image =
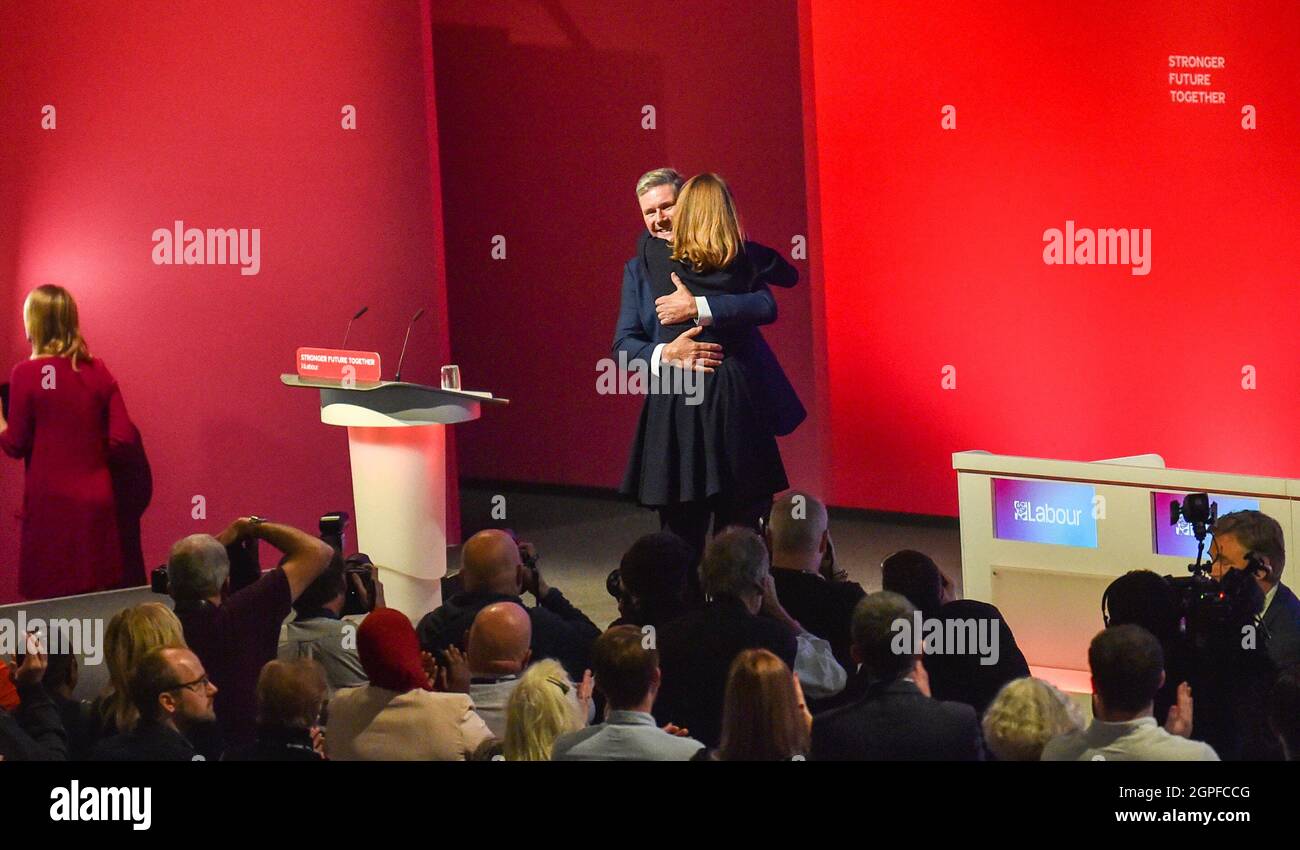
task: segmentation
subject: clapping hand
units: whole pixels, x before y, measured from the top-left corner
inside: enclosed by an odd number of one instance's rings
[[[591,715],[590,707],[594,688],[594,678],[591,670],[587,669],[577,686],[576,697],[582,719],[585,724]]]
[[[324,731],[320,726],[316,725],[311,727],[310,732],[313,750],[323,759],[327,757],[325,752]]]
[[[436,681],[437,689],[446,692],[469,693],[470,689],[471,676],[466,656],[455,645],[451,645],[443,653],[444,664],[437,666]]]
[[[47,666],[47,658],[41,642],[39,632],[33,631],[26,634],[26,653],[22,664],[13,672],[12,677],[16,686],[29,686],[41,683]]]
[[[1165,728],[1169,733],[1185,737],[1190,737],[1193,726],[1193,703],[1190,684],[1183,682],[1178,686],[1176,703],[1170,706],[1166,719]]]

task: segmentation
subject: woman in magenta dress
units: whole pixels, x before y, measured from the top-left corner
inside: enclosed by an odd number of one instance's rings
[[[80,333],[76,305],[70,294],[60,286],[46,285],[31,291],[24,304],[24,322],[32,350],[31,358],[14,366],[10,380],[8,422],[0,415],[0,448],[11,457],[23,459],[26,467],[19,564],[19,589],[30,600],[98,591],[143,581],[143,566],[138,544],[138,513],[134,518],[134,552],[124,556],[124,544],[131,549],[131,510],[120,510],[111,468],[139,462],[143,457],[138,431],[130,420],[115,380],[101,361],[92,357]],[[141,510],[137,488],[132,507]]]

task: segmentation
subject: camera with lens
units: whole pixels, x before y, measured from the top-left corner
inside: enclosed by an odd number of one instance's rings
[[[1174,593],[1185,624],[1185,633],[1194,651],[1212,650],[1229,641],[1237,641],[1241,627],[1252,622],[1263,606],[1263,594],[1255,580],[1256,575],[1269,569],[1253,551],[1246,554],[1247,568],[1227,570],[1218,580],[1212,576],[1212,563],[1203,561],[1206,534],[1217,519],[1218,506],[1206,493],[1188,494],[1182,503],[1175,501],[1170,505],[1170,525],[1176,525],[1181,521],[1189,524],[1198,543],[1196,562],[1188,565],[1189,577],[1166,576],[1166,581]]]
[[[377,595],[370,557],[362,553],[357,553],[344,559],[344,576],[346,595],[342,615],[366,614],[372,610]],[[345,550],[345,534],[350,515],[345,511],[334,511],[321,516],[318,525],[320,538],[334,549],[336,557],[342,558]],[[358,581],[365,594],[358,591]]]
[[[607,593],[617,601],[621,603],[625,601],[625,594],[622,585],[620,574],[620,568],[615,568],[607,575],[605,586]]]
[[[164,564],[153,568],[150,573],[150,587],[152,592],[156,594],[167,595],[169,591],[167,565]]]
[[[1271,683],[1275,674],[1267,650],[1267,637],[1255,638],[1257,616],[1263,610],[1264,593],[1257,579],[1270,573],[1270,564],[1255,551],[1244,552],[1244,565],[1227,567],[1216,580],[1212,562],[1203,562],[1206,534],[1218,521],[1218,506],[1204,493],[1195,494],[1171,505],[1170,524],[1188,523],[1198,542],[1196,562],[1188,565],[1189,577],[1164,576],[1181,618],[1180,643],[1186,654],[1186,673],[1196,698],[1196,737],[1210,743],[1219,754],[1229,758],[1267,750],[1267,731],[1262,729],[1257,710],[1262,683]]]

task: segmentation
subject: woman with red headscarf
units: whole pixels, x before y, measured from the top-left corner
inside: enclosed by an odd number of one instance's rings
[[[363,686],[339,690],[329,704],[326,743],[326,756],[333,760],[462,761],[493,736],[466,693],[436,692],[423,664],[415,630],[407,617],[396,609],[380,608],[367,615],[357,632],[358,656],[370,683]]]

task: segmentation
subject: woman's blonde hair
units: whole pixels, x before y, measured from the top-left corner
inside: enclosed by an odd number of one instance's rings
[[[109,689],[104,694],[101,711],[101,720],[114,724],[119,732],[130,731],[138,718],[138,713],[131,700],[129,688],[130,678],[142,658],[153,649],[161,647],[186,648],[182,626],[175,614],[164,603],[150,602],[122,610],[111,618],[105,633],[106,657],[110,681]]]
[[[532,664],[525,672],[512,692],[507,704],[505,737],[503,744],[503,755],[507,761],[550,761],[555,740],[561,735],[580,729],[585,725],[585,717],[580,717],[575,699],[571,696],[575,690],[575,686],[561,665],[553,659],[542,659]]]
[[[1037,678],[1023,677],[1012,681],[1003,686],[985,712],[982,723],[984,735],[989,748],[998,759],[1006,761],[1039,761],[1045,744],[1059,735],[1081,731],[1084,725],[1082,713],[1074,701],[1050,683]]]
[[[678,194],[673,222],[673,248],[672,259],[685,263],[696,271],[706,273],[723,269],[736,259],[743,248],[744,236],[735,207],[734,200],[725,182],[716,174],[704,173],[687,180]]]
[[[765,649],[749,649],[740,653],[731,665],[726,686],[719,758],[726,761],[766,761],[789,760],[808,753],[810,731],[797,697],[792,672],[779,657]]]
[[[68,356],[75,371],[79,360],[91,360],[91,355],[85,341],[80,332],[77,306],[71,294],[65,288],[47,283],[32,290],[25,299],[23,310],[24,323],[27,337],[31,343],[33,356]]]

